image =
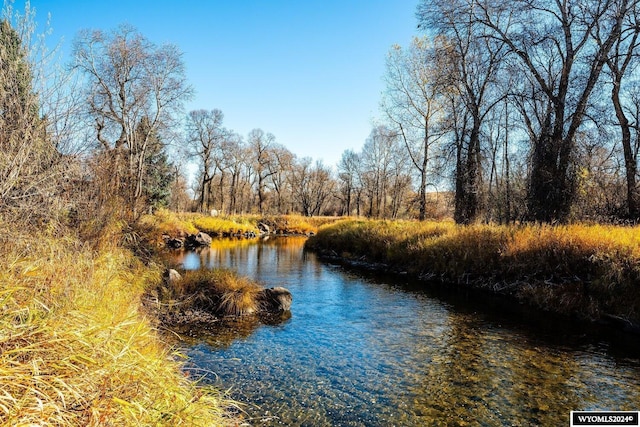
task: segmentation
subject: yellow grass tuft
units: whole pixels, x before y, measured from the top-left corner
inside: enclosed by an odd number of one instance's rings
[[[232,271],[224,269],[216,269],[214,270],[194,270],[186,271],[177,283],[166,286],[162,291],[160,297],[162,305],[161,309],[166,312],[160,314],[165,318],[169,319],[173,316],[180,316],[185,312],[208,313],[217,316],[239,316],[256,313],[259,309],[259,301],[258,297],[262,289],[260,285],[246,277],[240,276]]]

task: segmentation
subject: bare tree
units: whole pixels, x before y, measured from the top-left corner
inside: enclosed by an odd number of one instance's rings
[[[331,170],[318,160],[314,165],[311,158],[305,157],[294,166],[292,176],[293,186],[293,193],[301,208],[303,215],[308,216],[320,215],[327,200],[332,193],[334,188],[334,182],[331,176]]]
[[[610,54],[606,59],[606,63],[612,85],[610,98],[613,106],[620,131],[620,141],[623,149],[627,195],[627,215],[631,218],[640,218],[640,189],[637,184],[638,164],[638,146],[632,142],[632,134],[634,130],[634,123],[629,119],[634,113],[625,104],[624,99],[632,103],[636,98],[631,94],[625,93],[633,90],[635,86],[626,84],[638,64],[637,57],[640,44],[640,21],[636,7],[632,7],[624,21],[620,36],[616,39]],[[605,42],[603,38],[607,33],[606,24],[599,23],[592,28],[593,35],[598,45],[602,47]]]
[[[133,216],[137,216],[142,193],[143,177],[145,173],[144,160],[152,132],[162,136],[176,123],[184,101],[191,96],[192,90],[186,81],[182,55],[176,46],[167,44],[158,47],[130,26],[123,25],[109,34],[99,30],[80,32],[74,43],[75,67],[83,73],[86,79],[85,91],[87,100],[86,113],[94,121],[96,137],[101,147],[101,151],[112,164],[110,182],[114,183],[114,191],[124,195]],[[148,133],[135,132],[143,119],[148,121]]]
[[[267,179],[276,173],[276,168],[274,167],[275,159],[273,151],[273,146],[275,143],[275,136],[270,133],[266,133],[260,129],[253,129],[249,134],[247,139],[248,147],[255,170],[256,184],[256,188],[258,200],[258,210],[260,214],[265,213],[265,207]]]
[[[189,112],[187,123],[187,151],[190,156],[198,159],[201,170],[201,176],[199,188],[199,208],[201,212],[209,211],[210,207],[211,182],[214,174],[214,166],[216,162],[216,152],[223,143],[227,136],[228,131],[222,127],[223,118],[223,114],[221,110],[215,109],[210,111],[206,110],[197,110]]]
[[[273,172],[270,177],[273,188],[276,194],[276,213],[281,214],[289,213],[291,206],[285,207],[285,202],[291,199],[291,181],[290,177],[295,159],[295,155],[285,147],[279,144],[275,144],[272,148],[273,160],[270,164],[271,172]]]
[[[591,96],[612,48],[621,35],[625,18],[635,5],[633,0],[600,0],[587,2],[535,0],[489,2],[468,1],[460,5],[465,12],[473,17],[472,24],[481,27],[480,36],[503,42],[520,65],[519,71],[530,85],[530,91],[538,100],[529,104],[533,108],[528,117],[532,138],[530,187],[529,192],[529,212],[532,219],[549,222],[567,220],[575,193],[576,135],[583,124]],[[595,27],[599,27],[600,43],[594,43],[592,35]]]
[[[435,51],[426,38],[414,38],[410,47],[405,50],[397,45],[392,48],[387,58],[387,70],[385,78],[387,88],[383,100],[383,109],[387,117],[402,139],[413,164],[419,175],[419,219],[423,221],[426,217],[427,199],[427,190],[430,162],[432,155],[432,147],[440,141],[445,133],[443,127],[445,107],[438,75],[443,71],[434,57]]]
[[[371,217],[386,217],[388,214],[387,210],[388,198],[391,190],[392,164],[393,157],[402,151],[395,149],[399,143],[398,134],[384,126],[375,126],[371,132],[364,145],[361,156],[360,178],[362,183],[363,191],[367,198],[368,206],[367,215]]]
[[[496,38],[484,37],[475,23],[474,8],[463,1],[425,0],[419,7],[419,18],[422,26],[436,27],[441,35],[437,44],[439,65],[445,90],[451,91],[461,98],[461,105],[465,108],[469,126],[457,141],[462,145],[457,152],[461,157],[456,160],[456,171],[455,220],[460,223],[468,223],[474,221],[479,214],[482,182],[482,151],[481,142],[484,123],[491,110],[501,99],[502,93],[496,89],[496,80],[506,51],[504,42]]]
[[[360,196],[361,188],[358,183],[359,172],[358,171],[360,160],[359,155],[352,150],[346,150],[342,155],[341,159],[338,166],[338,174],[340,185],[339,197],[342,202],[342,215],[351,215],[353,211],[352,203],[355,197],[356,207],[356,215],[360,215]]]

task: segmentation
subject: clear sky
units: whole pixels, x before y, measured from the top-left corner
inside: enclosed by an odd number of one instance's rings
[[[187,104],[187,110],[220,108],[225,115],[224,125],[245,137],[252,128],[260,128],[275,135],[277,141],[300,157],[308,156],[335,167],[345,149],[360,150],[379,112],[380,94],[384,88],[382,79],[386,54],[393,44],[407,45],[416,31],[415,9],[419,0],[199,0],[168,1],[164,0],[31,0],[31,6],[36,9],[36,20],[42,24],[50,13],[51,40],[62,40],[64,52],[70,51],[72,40],[81,28],[112,30],[122,23],[131,24],[155,44],[174,43],[183,51],[188,80],[196,92],[195,98]],[[24,0],[15,2],[15,9],[24,10]]]

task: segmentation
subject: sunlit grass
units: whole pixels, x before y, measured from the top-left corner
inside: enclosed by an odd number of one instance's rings
[[[248,223],[237,222],[231,219],[220,217],[205,216],[194,214],[190,219],[195,228],[199,230],[214,236],[218,235],[243,234],[250,232],[257,233],[258,231],[255,225]]]
[[[145,267],[129,253],[113,244],[100,248],[69,238],[56,238],[46,234],[21,234],[5,223],[0,223],[2,264],[0,271],[0,425],[77,426],[130,425],[228,425],[225,410],[231,404],[216,390],[198,386],[183,374],[174,354],[162,344],[150,320],[140,311],[141,299],[146,285],[160,280],[158,267]]]
[[[160,209],[152,215],[145,215],[140,219],[138,224],[146,236],[157,244],[162,243],[162,235],[166,234],[175,237],[183,237],[189,234],[196,234],[199,230],[213,236],[233,236],[259,233],[258,224],[263,223],[269,226],[271,232],[279,234],[286,234],[307,235],[316,233],[318,228],[322,225],[335,222],[342,219],[335,217],[306,217],[299,215],[269,215],[265,216],[253,215],[211,216],[199,213],[176,213],[164,209]]]
[[[458,226],[449,222],[382,221],[351,220],[321,227],[317,235],[308,242],[308,247],[350,258],[365,258],[370,261],[384,263],[417,275],[442,279],[448,283],[466,284],[510,293],[543,307],[565,312],[586,310],[595,317],[606,313],[632,319],[640,319],[640,227],[622,227],[598,225],[575,225],[559,226],[537,225],[505,226],[480,225]]]
[[[169,318],[174,315],[181,315],[186,312],[209,313],[219,317],[230,316],[239,316],[256,313],[259,309],[260,304],[258,296],[263,288],[256,282],[227,269],[215,269],[211,270],[187,270],[178,282],[166,285],[159,296],[160,308],[160,314],[165,318]]]
[[[159,209],[152,215],[143,215],[139,220],[137,225],[143,232],[147,238],[151,240],[154,244],[159,244],[163,243],[162,236],[166,234],[173,237],[183,237],[190,234],[195,234],[199,231],[191,221],[184,218],[180,215],[165,209]]]

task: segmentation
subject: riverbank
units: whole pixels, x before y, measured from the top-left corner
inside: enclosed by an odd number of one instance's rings
[[[467,287],[510,297],[520,302],[543,310],[593,321],[615,323],[622,328],[639,332],[640,318],[640,227],[625,227],[590,225],[546,226],[494,226],[484,225],[458,226],[449,222],[433,222],[346,220],[322,227],[307,243],[306,247],[323,255],[358,263],[378,266],[388,270],[412,275],[447,286]]]
[[[213,237],[239,237],[256,236],[262,234],[293,235],[314,235],[320,226],[337,221],[338,217],[305,217],[298,215],[282,215],[272,216],[250,215],[220,216],[211,216],[198,213],[177,213],[164,209],[160,209],[151,215],[146,215],[141,218],[138,225],[144,236],[154,245],[163,245],[163,236],[168,236],[172,238],[181,238],[203,232]]]
[[[235,405],[218,390],[202,386],[184,373],[178,354],[172,352],[162,341],[154,327],[155,320],[142,310],[141,300],[148,286],[161,280],[161,267],[152,262],[145,264],[120,243],[136,239],[130,234],[123,234],[122,225],[114,223],[90,241],[77,239],[73,231],[52,223],[37,230],[21,231],[15,222],[0,221],[0,257],[3,261],[0,278],[0,426],[29,425],[89,426],[96,425],[216,426],[233,424],[228,411]]]

